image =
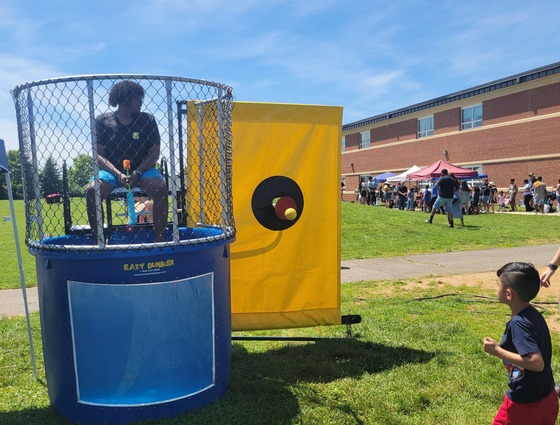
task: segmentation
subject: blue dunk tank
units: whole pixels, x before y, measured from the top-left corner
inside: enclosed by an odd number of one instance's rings
[[[230,244],[235,238],[231,190],[231,126],[232,92],[229,87],[211,82],[173,77],[130,75],[97,75],[60,78],[23,84],[12,91],[17,113],[26,210],[26,245],[36,261],[45,370],[51,403],[63,417],[80,424],[122,424],[140,420],[170,417],[205,405],[225,395],[229,380],[231,339]],[[119,187],[108,186],[105,172],[117,177]],[[187,101],[192,106],[187,114],[178,112]]]

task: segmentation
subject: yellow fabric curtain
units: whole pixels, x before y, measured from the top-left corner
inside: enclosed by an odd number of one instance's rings
[[[247,330],[285,328],[335,324],[340,324],[340,158],[342,107],[264,103],[236,102],[233,109],[232,131],[233,137],[233,198],[237,237],[231,248],[231,280],[232,330]],[[294,224],[283,230],[270,230],[259,223],[253,214],[252,202],[257,186],[272,176],[287,177],[295,182],[303,195],[303,206]]]

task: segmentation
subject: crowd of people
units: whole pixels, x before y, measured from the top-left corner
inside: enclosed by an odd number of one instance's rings
[[[500,189],[493,182],[486,178],[479,182],[471,185],[465,180],[457,180],[451,172],[448,177],[455,179],[457,183],[457,189],[453,195],[454,200],[453,205],[459,203],[462,214],[474,214],[513,211],[518,211],[521,206],[528,212],[543,213],[560,212],[560,179],[547,190],[547,186],[541,176],[536,176],[532,171],[524,181],[522,185],[518,186],[514,178],[510,179],[509,187]],[[360,184],[355,190],[356,202],[363,204],[412,211],[420,211],[431,213],[434,205],[439,195],[437,182],[434,177],[425,185],[412,184],[408,188],[404,181],[393,184],[386,182],[378,182],[373,176],[367,179],[362,178]]]

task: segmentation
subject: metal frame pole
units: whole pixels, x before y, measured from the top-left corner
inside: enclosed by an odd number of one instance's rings
[[[177,193],[176,180],[176,173],[175,171],[176,167],[175,146],[173,120],[172,90],[173,86],[171,80],[166,80],[165,83],[167,108],[169,147],[169,157],[171,168],[171,185],[170,190],[172,195],[173,227],[173,239],[175,243],[179,243],[179,225],[177,211],[177,199],[175,195]]]
[[[5,176],[10,206],[11,216],[14,236],[14,240],[16,247],[16,253],[17,253],[21,287],[23,296],[29,342],[33,374],[36,379],[38,379],[35,354],[30,320],[26,287],[25,282],[25,278],[18,234],[15,210],[14,205],[13,195],[11,187],[11,181],[9,175],[9,171],[6,167]],[[4,153],[4,145],[3,140],[0,140],[0,148]],[[0,167],[1,172],[4,167]]]
[[[217,111],[219,147],[220,177],[220,189],[221,197],[220,201],[221,205],[221,210],[222,228],[225,234],[227,230],[227,203],[226,178],[225,161],[226,163],[225,154],[225,145],[226,145],[224,133],[223,107],[222,103],[223,101],[222,90],[218,88],[217,101]]]
[[[95,110],[94,95],[93,80],[89,79],[86,81],[87,85],[87,90],[89,114],[90,130],[92,149],[92,153],[94,169],[94,178],[95,206],[97,243],[100,248],[104,248],[105,244],[103,224],[103,220],[102,201],[100,193],[101,182],[99,176],[100,169],[98,161],[97,144],[95,125]],[[92,233],[94,230],[92,227]]]

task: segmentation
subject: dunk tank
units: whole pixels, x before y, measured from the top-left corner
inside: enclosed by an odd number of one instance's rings
[[[45,80],[19,85],[12,92],[17,114],[26,214],[26,245],[36,261],[45,370],[51,403],[63,417],[82,424],[119,424],[140,420],[173,416],[207,404],[225,394],[229,380],[231,335],[230,246],[236,235],[232,209],[231,176],[231,120],[233,99],[231,87],[212,82],[174,77],[131,75],[92,75]],[[130,181],[108,194],[103,192],[99,172],[107,168],[100,146],[97,116],[115,113],[108,100],[111,88],[121,81],[134,81],[143,88],[142,111],[153,116],[159,136],[155,167],[163,177],[165,193],[157,197],[167,205],[167,211],[155,218],[158,203],[150,197],[149,187],[130,187]],[[156,237],[155,222],[165,219],[164,237]],[[132,132],[132,138],[142,140],[144,128]],[[88,208],[85,192],[89,186],[93,195]],[[130,164],[123,164],[123,172],[134,172]]]

